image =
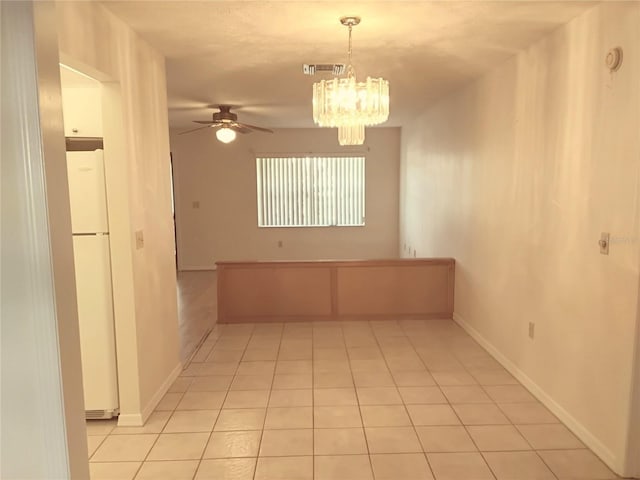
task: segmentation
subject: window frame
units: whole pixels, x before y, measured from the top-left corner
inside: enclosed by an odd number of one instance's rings
[[[256,202],[257,224],[258,228],[337,228],[366,227],[366,154],[362,152],[350,152],[350,154],[339,153],[331,154],[294,154],[290,153],[282,154],[256,154]],[[270,160],[299,160],[324,161],[320,169],[335,168],[328,178],[325,172],[319,178],[319,169],[313,164],[309,167],[312,177],[311,181],[303,195],[310,195],[311,205],[306,205],[307,213],[312,211],[313,223],[305,224],[296,223],[292,224],[268,224],[264,217],[265,211],[263,190],[265,185],[264,174],[272,175],[275,166],[263,167],[262,162]],[[319,193],[318,189],[327,187],[320,185],[329,178],[331,182],[330,187],[333,192],[333,198],[329,205],[333,210],[330,214],[332,223],[318,223],[317,201]],[[350,213],[346,213],[343,208],[342,215],[360,215],[361,221],[357,223],[340,223],[338,210],[340,201],[340,190],[350,189],[354,193],[348,198]],[[355,161],[350,170],[351,174],[357,176],[357,183],[349,183],[345,176],[345,164],[338,169],[336,161]],[[341,180],[336,180],[338,171],[342,172]],[[291,201],[289,195],[287,201]],[[288,215],[292,215],[290,209]],[[324,216],[328,214],[325,210]],[[283,174],[281,169],[279,174]],[[285,207],[289,206],[285,202]],[[298,164],[297,169],[301,168]]]

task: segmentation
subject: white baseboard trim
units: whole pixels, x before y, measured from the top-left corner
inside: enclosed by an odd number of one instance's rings
[[[157,406],[169,389],[176,379],[184,369],[183,364],[179,361],[171,373],[166,379],[143,409],[142,414],[143,422],[145,422],[153,412]]]
[[[118,418],[118,426],[143,426],[156,407],[173,383],[183,370],[183,366],[181,362],[178,363],[144,408],[143,408],[141,413],[133,414],[121,414]]]
[[[144,423],[142,419],[142,414],[124,414],[120,413],[118,417],[117,425],[123,427],[131,427],[142,426]]]
[[[548,394],[518,367],[458,314],[454,312],[453,320],[459,325],[497,360],[507,370],[519,381],[542,403],[555,415],[587,446],[605,463],[615,472],[619,474],[624,471],[623,460],[618,458],[594,435]]]

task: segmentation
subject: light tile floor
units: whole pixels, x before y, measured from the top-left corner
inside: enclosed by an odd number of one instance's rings
[[[617,478],[608,468],[483,349],[452,321],[369,322],[220,325],[209,335],[144,427],[117,427],[114,421],[93,421],[88,424],[91,479],[315,480],[523,480],[564,479],[601,480]]]

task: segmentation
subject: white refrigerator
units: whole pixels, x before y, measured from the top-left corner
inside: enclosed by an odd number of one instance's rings
[[[78,309],[80,334],[86,418],[110,418],[118,414],[118,394],[110,251],[103,150],[67,152],[67,165],[69,186]]]

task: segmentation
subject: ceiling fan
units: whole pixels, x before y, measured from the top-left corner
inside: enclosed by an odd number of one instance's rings
[[[181,132],[180,135],[186,134],[207,128],[217,128],[216,135],[218,140],[224,143],[231,143],[236,137],[236,133],[246,134],[255,131],[259,131],[269,133],[274,133],[269,129],[239,122],[237,120],[237,114],[231,112],[232,105],[218,105],[213,108],[218,108],[219,112],[213,113],[211,121],[194,120],[194,123],[204,124],[205,126]]]

